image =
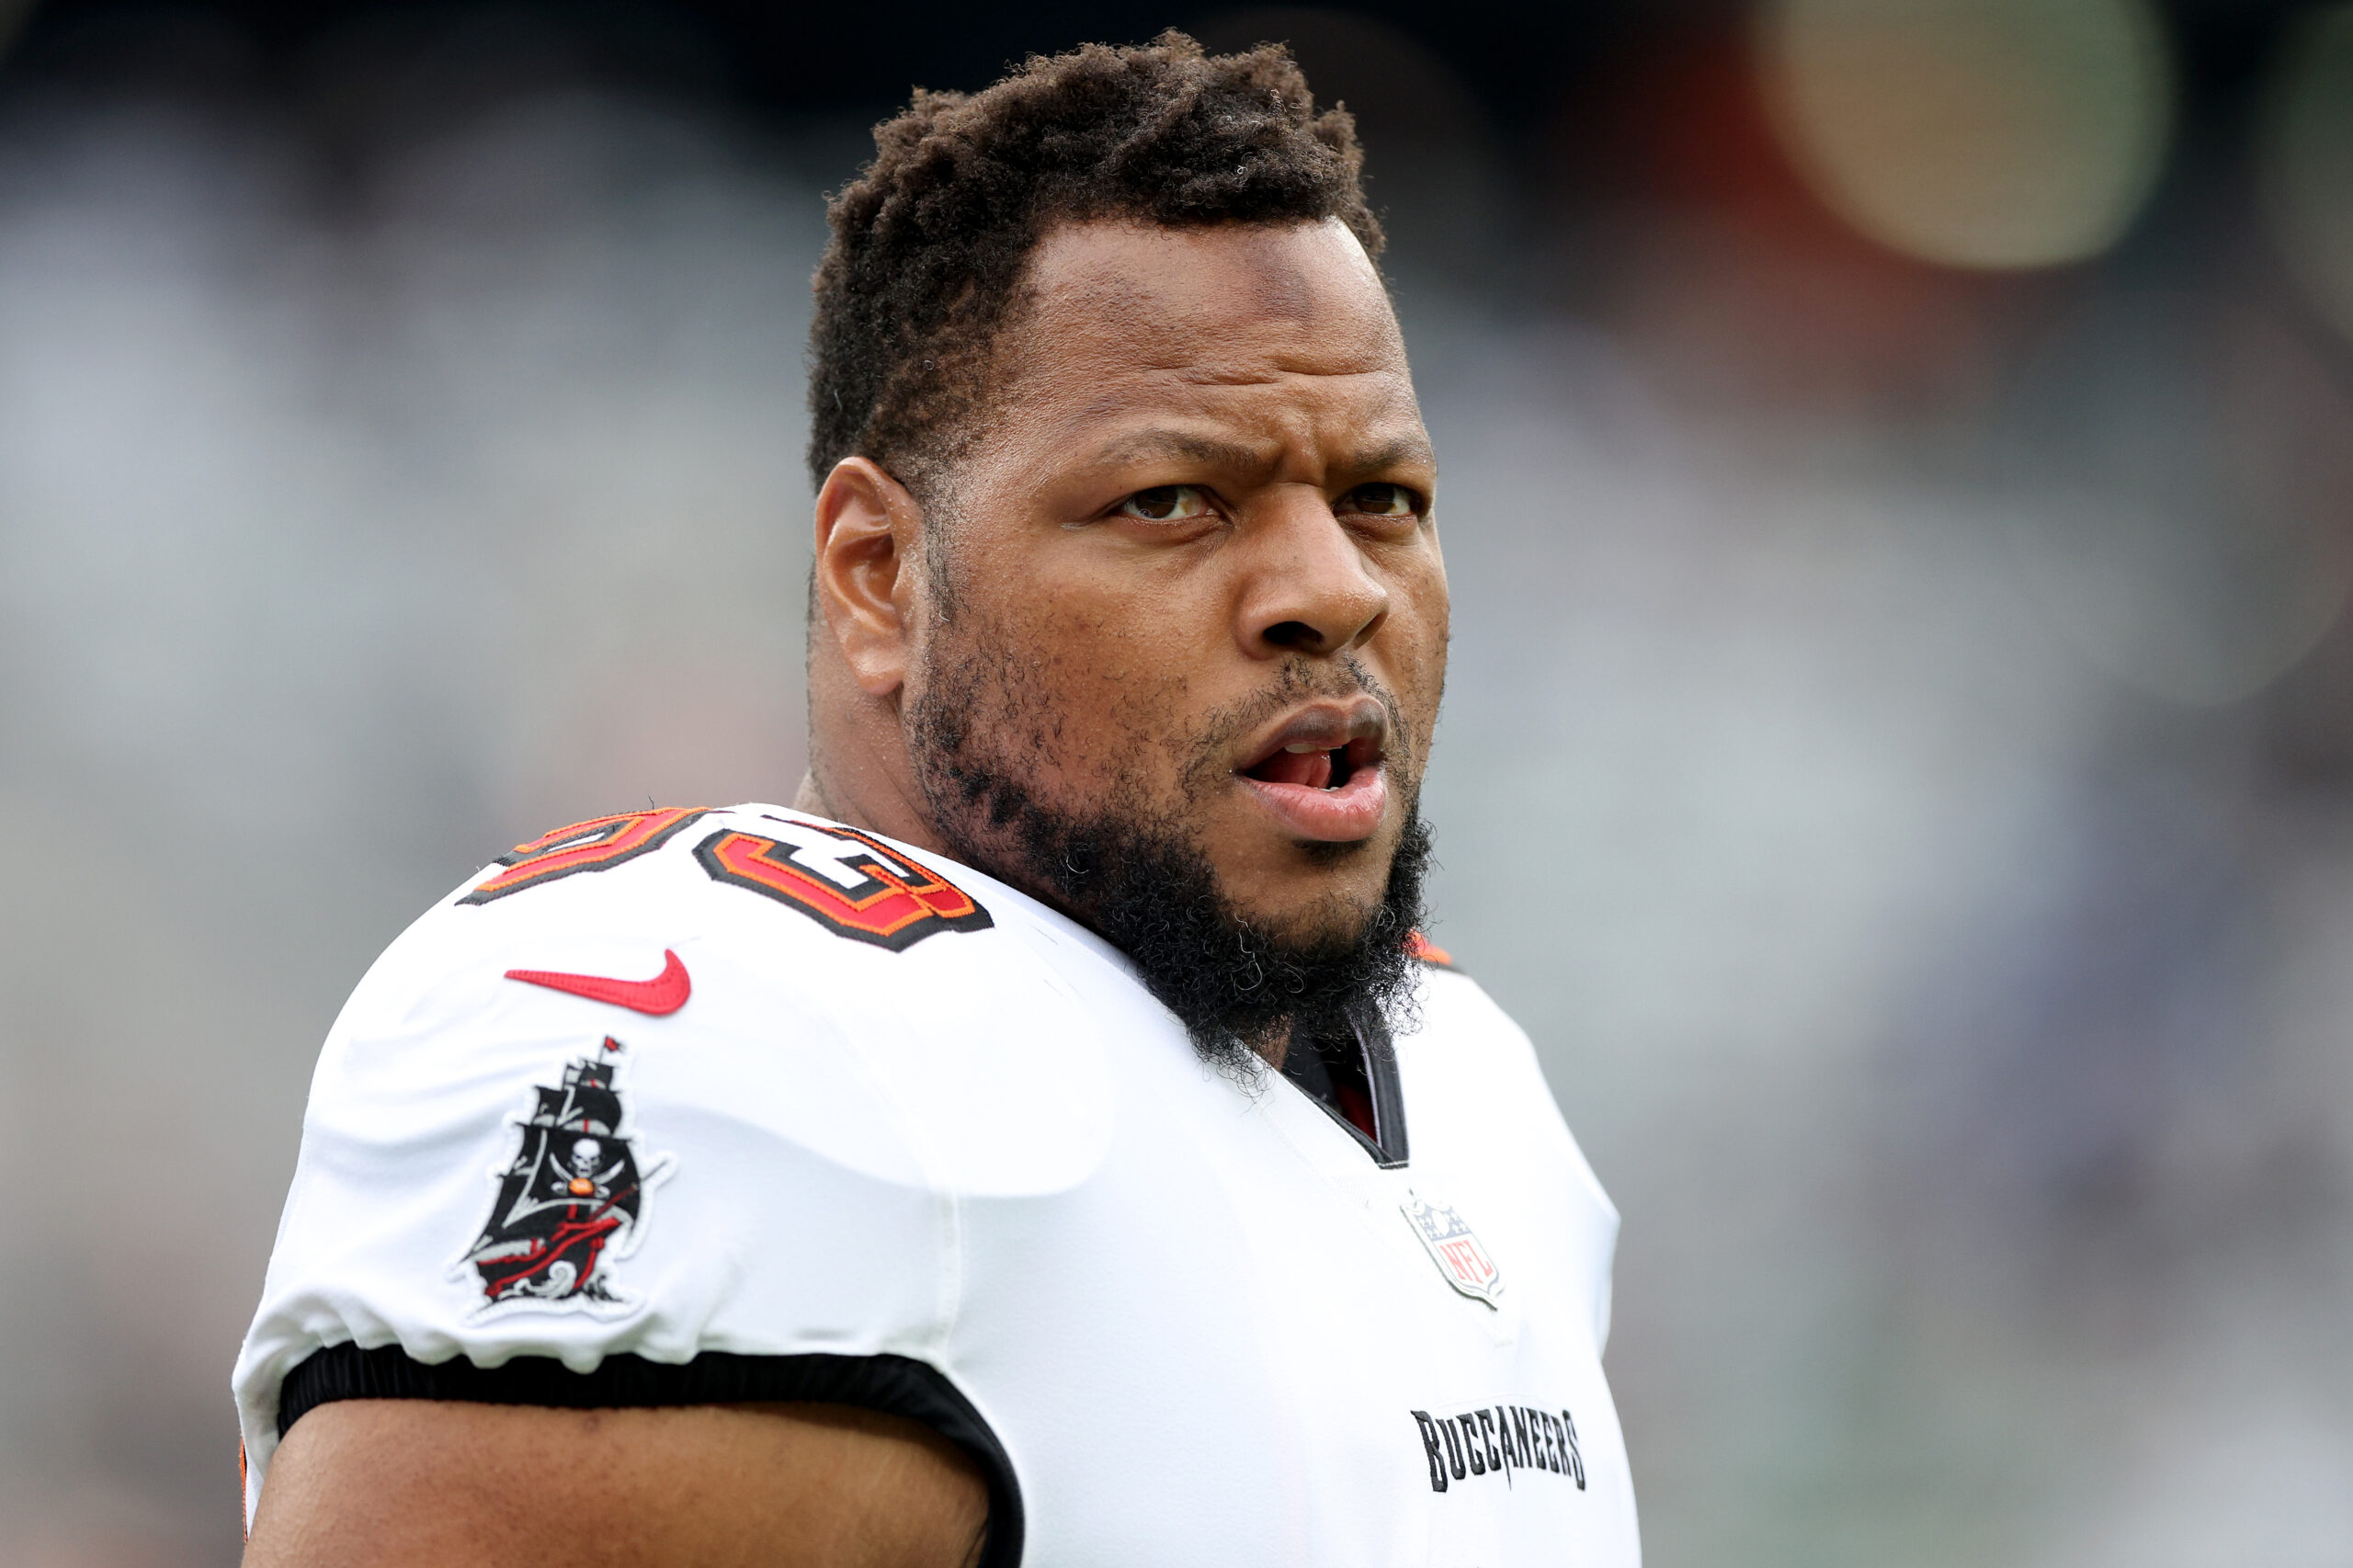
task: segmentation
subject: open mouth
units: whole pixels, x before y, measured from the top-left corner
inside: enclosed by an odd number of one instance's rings
[[[1267,783],[1293,785],[1322,790],[1336,790],[1344,788],[1359,768],[1377,765],[1380,759],[1379,743],[1370,739],[1360,739],[1329,746],[1313,741],[1295,742],[1279,747],[1255,765],[1242,770],[1245,777]]]
[[[1257,743],[1265,749],[1235,772],[1242,788],[1287,835],[1298,840],[1334,843],[1359,842],[1376,835],[1386,814],[1388,797],[1384,749],[1387,722],[1382,710],[1368,699],[1344,709],[1320,703],[1299,713]]]

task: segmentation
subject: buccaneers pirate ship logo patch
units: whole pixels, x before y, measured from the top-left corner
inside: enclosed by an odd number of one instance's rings
[[[597,1055],[574,1061],[564,1069],[560,1085],[534,1085],[534,1106],[518,1126],[521,1140],[510,1163],[494,1173],[498,1192],[485,1225],[457,1267],[479,1278],[483,1310],[526,1301],[615,1312],[635,1305],[610,1282],[612,1264],[633,1251],[642,1237],[646,1191],[671,1172],[670,1155],[642,1157],[624,1128],[625,1111],[616,1078],[622,1044],[608,1036]]]
[[[1428,1202],[1409,1190],[1400,1207],[1416,1235],[1450,1286],[1460,1292],[1495,1308],[1503,1287],[1497,1267],[1470,1225],[1452,1208]]]

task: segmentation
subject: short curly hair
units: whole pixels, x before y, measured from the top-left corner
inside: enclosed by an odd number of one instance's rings
[[[1211,57],[1192,38],[1170,29],[1147,46],[1088,46],[1053,57],[1037,57],[978,95],[917,90],[907,111],[876,128],[877,158],[829,203],[832,240],[813,280],[808,463],[818,486],[844,457],[866,455],[924,496],[983,412],[991,350],[1011,311],[1029,254],[1056,222],[1124,217],[1171,227],[1339,219],[1376,257],[1383,237],[1360,187],[1362,158],[1351,116],[1338,105],[1318,113],[1302,74],[1281,45],[1265,43],[1246,53]]]

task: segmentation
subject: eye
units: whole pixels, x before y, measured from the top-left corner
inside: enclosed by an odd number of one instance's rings
[[[1421,497],[1403,485],[1388,483],[1375,483],[1358,486],[1344,496],[1335,510],[1382,517],[1404,517],[1416,515],[1422,507]]]
[[[1132,494],[1114,508],[1114,515],[1158,522],[1188,519],[1209,515],[1211,510],[1207,494],[1200,487],[1188,484],[1155,486]]]

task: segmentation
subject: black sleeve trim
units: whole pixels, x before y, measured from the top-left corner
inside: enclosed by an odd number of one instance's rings
[[[608,1355],[593,1373],[575,1373],[551,1357],[519,1357],[492,1369],[460,1358],[438,1364],[418,1363],[395,1344],[368,1349],[347,1343],[321,1349],[295,1366],[280,1387],[278,1425],[280,1437],[308,1411],[337,1400],[408,1398],[573,1408],[620,1408],[764,1402],[817,1403],[846,1405],[917,1421],[963,1448],[980,1465],[989,1483],[990,1509],[981,1568],[1017,1568],[1023,1550],[1024,1521],[1020,1492],[1009,1457],[984,1419],[945,1375],[926,1363],[895,1355],[851,1356],[823,1354],[757,1356],[705,1351],[685,1364],[656,1363],[630,1354]]]

